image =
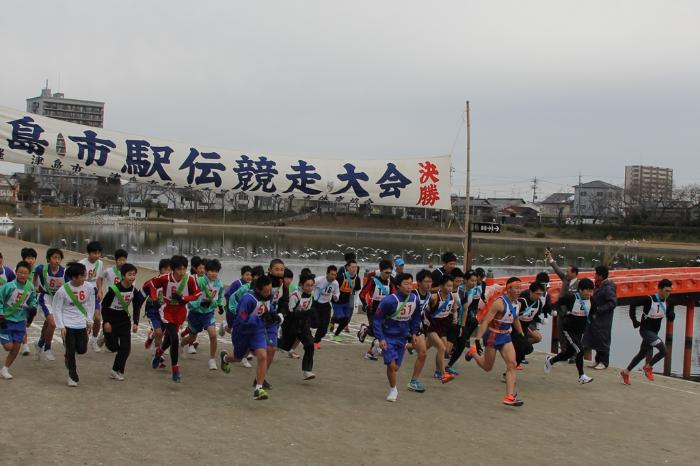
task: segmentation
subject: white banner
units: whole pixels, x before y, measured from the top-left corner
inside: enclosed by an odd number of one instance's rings
[[[244,192],[252,195],[299,199],[327,200],[333,202],[441,209],[451,209],[450,156],[369,160],[337,160],[328,158],[290,157],[276,156],[177,143],[74,124],[0,106],[0,160],[106,177],[118,177],[132,181],[155,184],[167,187],[188,187],[201,190]]]

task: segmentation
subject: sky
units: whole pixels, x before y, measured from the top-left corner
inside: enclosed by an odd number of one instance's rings
[[[274,154],[351,159],[453,154],[453,192],[465,193],[465,100],[471,101],[472,195],[533,198],[532,179],[537,177],[537,195],[541,199],[549,193],[570,190],[581,175],[583,182],[598,179],[622,185],[626,163],[673,167],[676,186],[700,181],[700,1],[533,0],[529,1],[269,1],[26,1],[7,4],[0,18],[3,64],[0,80],[0,105],[25,110],[27,98],[37,96],[48,78],[50,88],[72,98],[105,101],[105,128],[191,143]],[[6,173],[18,166],[1,166]]]

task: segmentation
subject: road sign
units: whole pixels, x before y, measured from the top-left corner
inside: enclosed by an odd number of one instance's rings
[[[501,233],[501,224],[495,223],[472,223],[472,228],[474,232],[485,233]]]

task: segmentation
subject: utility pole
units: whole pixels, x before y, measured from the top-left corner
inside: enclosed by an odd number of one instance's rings
[[[532,187],[533,191],[532,199],[533,205],[536,201],[537,197],[537,187],[538,181],[536,177],[533,179],[533,183]]]
[[[471,224],[470,219],[470,168],[471,151],[470,118],[470,102],[466,101],[465,111],[466,115],[466,181],[465,204],[465,220],[464,269],[465,272],[471,269],[472,261],[472,250],[471,246],[472,240]]]
[[[579,172],[578,181],[578,187],[579,191],[578,192],[577,207],[577,211],[578,221],[580,225],[581,223],[581,175]]]

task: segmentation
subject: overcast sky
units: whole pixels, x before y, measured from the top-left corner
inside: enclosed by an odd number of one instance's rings
[[[68,97],[105,101],[106,128],[187,142],[277,154],[351,158],[385,158],[452,153],[455,167],[454,190],[464,192],[464,101],[469,99],[472,107],[472,194],[532,197],[531,178],[538,177],[540,196],[575,185],[580,172],[585,182],[596,178],[622,185],[625,164],[650,164],[672,167],[677,186],[700,179],[700,1],[563,1],[306,1],[28,1],[7,3],[0,18],[3,60],[0,75],[0,104],[24,110],[26,98],[38,95],[47,77],[53,92],[60,90]]]

